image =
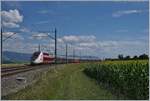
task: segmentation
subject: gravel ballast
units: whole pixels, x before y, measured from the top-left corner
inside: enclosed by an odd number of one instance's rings
[[[19,73],[15,75],[10,76],[1,78],[1,96],[5,96],[9,94],[17,92],[22,89],[29,85],[33,84],[34,83],[38,80],[39,80],[40,76],[40,74],[41,76],[43,72],[44,73],[54,68],[57,68],[55,67],[57,66],[42,65],[39,66],[42,67],[34,70],[33,70],[21,73]],[[57,67],[61,67],[60,65],[58,66]]]

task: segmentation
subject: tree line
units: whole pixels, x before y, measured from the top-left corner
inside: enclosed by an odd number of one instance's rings
[[[104,60],[138,60],[145,59],[149,59],[149,56],[147,54],[143,54],[138,56],[136,55],[132,57],[128,55],[129,56],[124,56],[123,54],[119,54],[117,59],[107,58]]]

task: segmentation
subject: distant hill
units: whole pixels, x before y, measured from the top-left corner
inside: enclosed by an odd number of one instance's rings
[[[32,55],[33,54],[21,53],[8,51],[4,51],[3,54],[3,63],[9,63],[22,62],[29,62]]]
[[[33,54],[21,53],[9,51],[4,51],[3,54],[3,63],[17,63],[26,62],[30,62],[30,59],[32,55]],[[98,59],[98,57],[92,56],[80,56],[82,57],[78,56],[74,56],[77,58],[86,59]],[[72,55],[68,55],[68,58],[73,58],[73,56]],[[60,55],[64,58],[65,58],[65,55]]]

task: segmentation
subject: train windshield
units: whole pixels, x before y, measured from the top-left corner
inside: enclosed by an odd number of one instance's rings
[[[40,54],[40,52],[36,52],[32,55],[31,60],[35,60],[37,57],[38,59],[38,57]]]

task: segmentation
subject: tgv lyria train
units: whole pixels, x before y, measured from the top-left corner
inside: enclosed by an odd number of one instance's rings
[[[40,64],[53,63],[55,62],[55,60],[54,56],[50,55],[47,53],[42,52],[38,51],[39,52],[34,52],[31,58],[31,64]]]
[[[51,64],[55,62],[55,60],[54,56],[44,52],[38,51],[36,52],[34,52],[31,58],[31,62],[32,66],[34,64]],[[66,58],[58,57],[57,58],[57,63],[66,63]],[[67,59],[67,62],[70,63],[78,63],[81,61],[78,59]]]

